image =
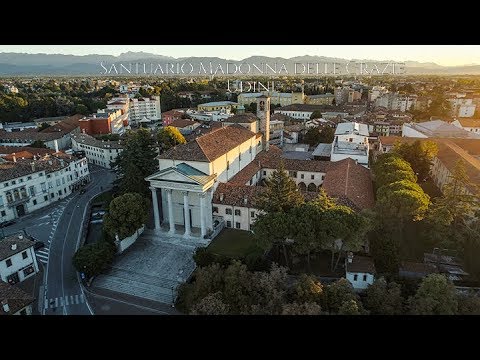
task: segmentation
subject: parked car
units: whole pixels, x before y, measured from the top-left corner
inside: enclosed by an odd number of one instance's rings
[[[8,220],[6,221],[5,221],[1,223],[0,224],[0,228],[3,228],[14,224],[17,222],[14,220]]]
[[[40,241],[36,241],[34,244],[34,250],[37,250],[43,248],[45,246],[44,242]]]
[[[82,194],[86,193],[86,188],[85,190],[84,188],[80,190],[80,194]]]

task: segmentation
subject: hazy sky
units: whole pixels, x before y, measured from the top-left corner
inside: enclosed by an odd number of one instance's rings
[[[225,58],[235,60],[240,60],[253,55],[260,55],[289,58],[294,56],[315,55],[353,59],[390,60],[399,61],[414,60],[422,62],[434,62],[441,65],[462,65],[476,63],[480,64],[480,46],[476,45],[348,45],[323,45],[319,46],[301,45],[0,45],[0,52],[47,53],[52,54],[56,53],[80,55],[95,54],[105,54],[118,55],[123,52],[130,51],[141,51],[175,57],[181,57],[196,56],[200,57],[209,56]]]

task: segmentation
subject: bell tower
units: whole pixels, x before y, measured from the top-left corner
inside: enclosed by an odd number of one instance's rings
[[[257,104],[257,116],[259,120],[258,129],[263,135],[262,140],[263,144],[263,148],[265,151],[269,151],[270,129],[270,97],[268,96],[262,95],[256,98]]]

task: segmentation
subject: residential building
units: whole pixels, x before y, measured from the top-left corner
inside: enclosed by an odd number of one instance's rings
[[[68,196],[90,180],[87,158],[78,158],[59,152],[53,154],[33,155],[33,159],[24,156],[18,159],[15,152],[0,159],[0,216],[5,220],[14,219],[53,203]]]
[[[353,253],[349,252],[346,259],[345,264],[346,279],[351,283],[355,291],[362,291],[368,288],[369,285],[373,284],[375,277],[375,268],[373,260],[369,257],[356,255],[354,257]]]
[[[33,120],[34,123],[36,124],[37,128],[40,128],[44,123],[50,126],[54,125],[70,117],[66,116],[59,116],[57,117],[51,117],[41,118]]]
[[[37,126],[35,122],[7,122],[9,123],[4,123],[2,127],[6,132],[13,132],[22,131],[28,129],[37,129]]]
[[[185,114],[186,113],[182,110],[173,109],[168,111],[161,114],[162,122],[163,126],[169,126],[173,121],[177,120],[182,119]]]
[[[355,118],[365,115],[366,107],[362,106],[349,106],[351,105],[343,106],[321,105],[299,104],[295,104],[274,109],[274,114],[282,114],[296,120],[306,121],[310,119],[314,111],[320,111],[323,119],[335,119],[340,118],[342,119],[351,116]]]
[[[417,100],[417,95],[410,95],[400,94],[397,92],[395,93],[387,93],[375,99],[375,107],[383,107],[389,110],[394,110],[402,112],[405,112],[415,108],[415,104]]]
[[[456,96],[448,99],[451,105],[452,115],[460,117],[473,117],[476,109],[476,104],[474,103],[472,98],[465,98],[466,94],[456,94]]]
[[[83,151],[88,162],[111,170],[111,164],[123,150],[123,146],[120,141],[109,141],[97,139],[87,134],[77,134],[72,136],[72,149],[75,151]]]
[[[22,131],[8,132],[0,129],[0,146],[12,146],[21,147],[28,146],[36,141],[42,141],[49,149],[55,149],[57,145],[60,150],[71,148],[71,135],[80,132],[80,124],[79,119],[83,116],[79,115],[75,115],[62,120],[47,128],[40,131],[36,129],[26,129]]]
[[[334,89],[335,103],[337,105],[342,105],[348,102],[349,98],[349,96],[350,88],[346,87],[340,88],[342,87],[338,87]]]
[[[237,109],[240,105],[241,104],[229,101],[219,101],[217,102],[212,102],[200,104],[197,107],[199,111],[206,111],[204,112],[213,111],[219,111],[225,113],[231,113],[233,109]]]
[[[129,120],[131,124],[137,125],[142,122],[146,122],[149,123],[161,120],[161,115],[160,96],[153,96],[148,98],[138,98],[130,99],[129,110]]]
[[[368,97],[368,101],[374,102],[372,101],[374,101],[378,98],[384,95],[387,91],[388,90],[384,87],[378,86],[373,86],[372,89],[369,90]]]
[[[369,163],[369,143],[368,138],[369,136],[368,125],[354,122],[349,123],[339,123],[336,128],[334,141],[332,145],[331,156],[331,161],[337,161],[349,158],[358,161],[359,164],[368,167]]]
[[[223,123],[226,126],[232,125],[234,124],[238,124],[255,133],[259,132],[259,124],[260,120],[255,114],[251,113],[242,113],[244,114],[240,114],[234,115],[224,120]]]
[[[380,121],[376,121],[372,126],[371,124],[372,130],[372,132],[376,134],[378,136],[389,136],[390,127],[390,123],[388,122]]]
[[[201,111],[190,109],[186,111],[186,113],[191,119],[204,122],[208,122],[223,121],[227,119],[233,115],[234,114],[230,112],[226,113],[221,110],[213,111]],[[239,110],[242,106],[241,104],[237,109],[237,114],[240,114]]]
[[[362,95],[362,93],[358,91],[351,89],[348,92],[348,103],[351,103],[361,99]]]
[[[180,119],[173,121],[169,126],[177,128],[182,134],[188,134],[190,133],[196,129],[201,125],[200,123],[192,120],[186,119]]]
[[[250,105],[253,101],[255,104],[257,98],[263,95],[264,96],[268,95],[270,97],[272,105],[276,105],[285,106],[295,104],[304,104],[305,95],[301,92],[282,93],[278,92],[270,91],[265,91],[263,92],[244,92],[239,94],[237,100],[238,104],[243,105]]]
[[[480,119],[468,119],[462,118],[456,120],[452,122],[452,125],[454,125],[467,131],[480,134]]]
[[[480,138],[480,134],[478,134],[471,132],[459,127],[441,120],[434,120],[430,121],[416,123],[404,123],[402,129],[402,136],[405,137],[429,138],[433,137],[448,138]]]
[[[7,283],[0,281],[0,303],[1,301],[0,315],[32,315],[32,305],[34,298],[16,285],[11,285]]]
[[[306,95],[305,98],[305,104],[318,105],[332,105],[335,98],[335,95],[330,93],[325,93],[327,94],[311,95]]]
[[[13,85],[4,85],[5,92],[8,93],[14,94],[18,94],[19,91],[18,88]]]
[[[12,285],[23,281],[39,272],[39,268],[33,247],[34,243],[33,239],[22,234],[14,234],[6,237],[0,241],[0,280]]]
[[[123,97],[119,96],[121,97],[114,97],[107,102],[107,109],[116,110],[121,110],[122,115],[125,114],[129,115],[129,108],[130,102],[127,96]]]

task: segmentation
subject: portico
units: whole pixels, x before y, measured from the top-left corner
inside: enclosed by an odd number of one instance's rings
[[[180,227],[184,229],[183,236],[187,238],[195,235],[198,231],[192,231],[195,228],[199,229],[201,238],[209,233],[213,227],[211,202],[216,175],[208,175],[184,162],[160,171],[146,178],[150,183],[150,189],[152,192],[152,198],[154,215],[155,229],[161,230],[162,225],[168,225],[168,232],[171,234],[177,233]]]

